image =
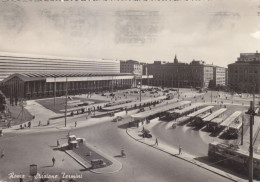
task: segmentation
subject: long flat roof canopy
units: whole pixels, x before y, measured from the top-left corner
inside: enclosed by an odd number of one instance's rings
[[[11,75],[3,80],[3,82],[5,82],[13,78],[14,77],[18,77],[24,81],[47,80],[45,81],[48,82],[57,82],[76,81],[85,81],[104,80],[128,79],[132,79],[134,78],[134,74],[128,73],[101,73],[77,72],[79,73],[73,72],[39,72],[37,73],[16,73]]]
[[[221,126],[228,127],[235,119],[239,117],[242,112],[241,111],[237,111],[235,112],[227,118],[225,120],[222,124],[221,122]]]
[[[219,125],[217,124],[219,124],[223,122],[223,118],[214,118],[214,119],[209,122]]]
[[[214,112],[210,115],[207,117],[202,120],[206,122],[213,120],[211,119],[213,119],[217,117],[223,113],[227,110],[226,108],[222,108]]]
[[[229,128],[231,129],[238,130],[242,127],[242,121],[236,120],[238,121],[234,121],[230,124]]]
[[[196,103],[192,105],[184,108],[183,109],[174,111],[173,113],[180,114],[186,113],[187,112],[191,110],[201,106],[205,104],[202,103]]]
[[[164,106],[150,110],[131,115],[132,118],[137,119],[144,119],[152,115],[153,115],[164,112],[169,110],[174,109],[178,107],[180,107],[184,105],[189,104],[192,102],[190,101],[183,101],[181,102],[175,103]]]
[[[209,106],[205,107],[188,115],[190,117],[194,117],[209,110],[213,108],[215,106]]]
[[[140,105],[140,101],[137,101],[133,102],[122,104],[111,106],[107,107],[103,107],[102,109],[107,111],[118,110],[116,109],[127,108],[131,108],[135,105],[139,106]],[[141,101],[142,106],[144,103],[148,103],[152,102],[166,99],[166,96],[160,96],[160,97],[149,99],[148,99]],[[177,103],[177,98],[176,101]]]

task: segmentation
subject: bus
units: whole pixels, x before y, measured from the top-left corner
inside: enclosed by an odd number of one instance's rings
[[[238,134],[242,127],[242,122],[243,121],[239,120],[240,116],[242,113],[241,111],[237,111],[235,112],[225,119],[220,125],[221,127],[225,129],[224,131],[227,135],[228,138],[238,137]]]

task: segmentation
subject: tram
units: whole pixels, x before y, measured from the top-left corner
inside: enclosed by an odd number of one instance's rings
[[[233,170],[235,165],[236,167],[235,169],[242,173],[248,174],[249,162],[249,152],[243,150],[236,146],[225,144],[215,141],[216,142],[209,143],[208,152],[208,156],[211,161],[217,162],[224,165],[232,167]],[[253,164],[254,168],[253,171],[255,179],[260,179],[260,155],[255,153],[254,154]]]

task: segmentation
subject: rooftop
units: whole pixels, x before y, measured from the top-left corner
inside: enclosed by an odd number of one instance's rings
[[[47,78],[64,78],[69,77],[67,78],[76,77],[89,77],[106,76],[125,76],[134,75],[130,73],[103,73],[105,74],[97,73],[72,73],[66,72],[62,73],[50,72],[46,72],[44,73],[16,73],[11,75],[3,80],[3,82],[5,82],[9,80],[14,77],[18,77],[24,81],[42,80],[44,80]]]

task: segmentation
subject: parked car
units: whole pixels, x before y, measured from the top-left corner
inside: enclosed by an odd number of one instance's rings
[[[114,121],[112,122],[116,122],[124,120],[123,119],[123,117],[119,116],[118,116],[112,120]]]

